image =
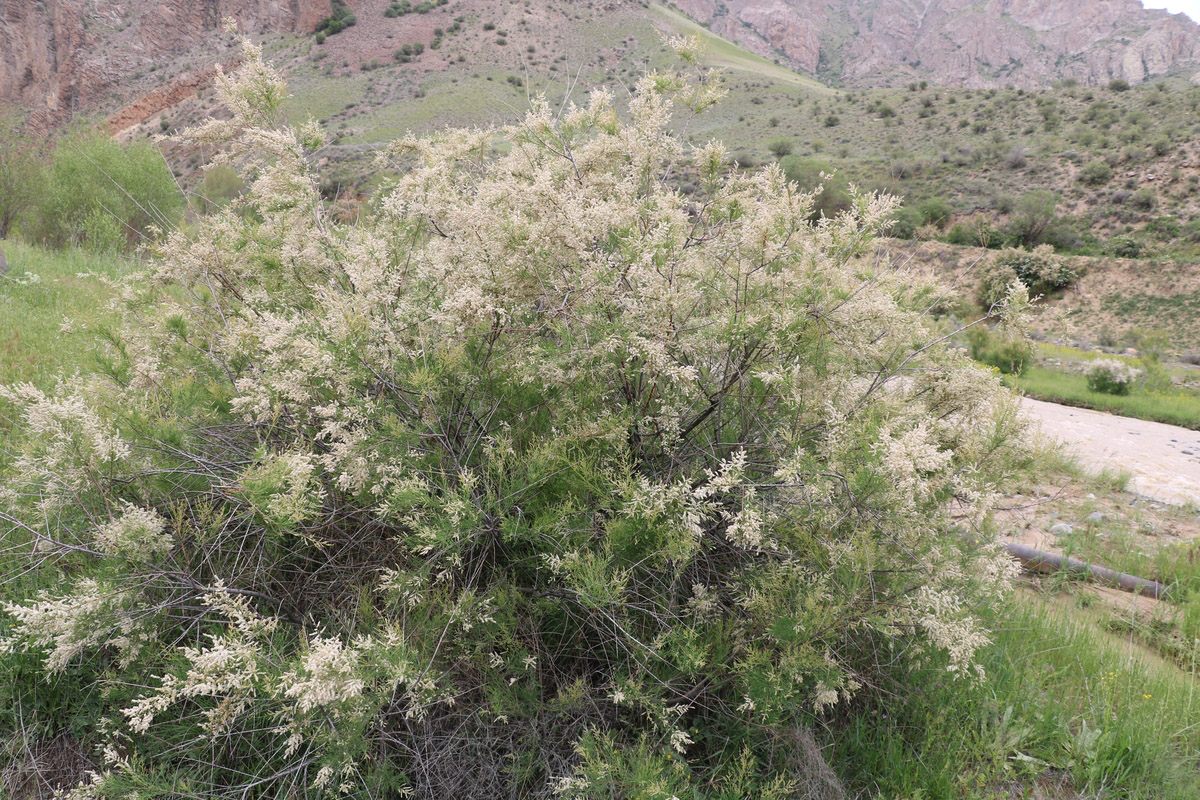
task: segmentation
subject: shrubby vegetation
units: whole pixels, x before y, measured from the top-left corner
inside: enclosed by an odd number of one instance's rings
[[[1014,335],[1002,329],[994,333],[983,324],[970,328],[967,334],[970,356],[979,362],[995,368],[1001,373],[1007,375],[1021,375],[1034,358],[1035,352],[1033,344],[1025,338]]]
[[[42,158],[41,148],[34,138],[25,134],[23,130],[24,121],[20,116],[10,113],[0,113],[0,239],[7,239],[23,217],[27,216],[36,199]]]
[[[121,146],[99,130],[81,129],[57,141],[51,150],[35,143],[36,138],[24,132],[16,118],[9,117],[0,123],[0,234],[2,239],[19,230],[23,237],[53,247],[81,247],[96,252],[120,252],[132,250],[157,231],[177,226],[184,209],[184,198],[160,153],[149,143]]]
[[[321,20],[316,27],[315,32],[319,44],[323,42],[327,36],[334,35],[357,23],[357,17],[348,7],[343,0],[331,0],[331,15]]]
[[[1014,282],[1018,282],[1028,290],[1030,295],[1039,296],[1067,288],[1077,282],[1082,275],[1067,259],[1055,255],[1050,245],[1042,245],[1032,250],[1010,249],[997,254],[986,263],[981,274],[977,298],[980,304],[986,308],[1003,301]]]
[[[813,196],[810,213],[810,221],[816,221],[822,218],[832,218],[851,209],[853,203],[848,181],[826,162],[816,159],[790,155],[780,159],[780,165],[788,182],[794,183],[803,191],[812,192]]]
[[[1137,376],[1137,372],[1122,361],[1111,359],[1098,359],[1090,365],[1087,374],[1087,382],[1090,390],[1115,395],[1125,395],[1129,393]]]
[[[35,221],[31,227],[32,238],[55,247],[78,246],[97,251],[122,251],[137,246],[154,228],[169,229],[178,223],[184,204],[183,197],[160,153],[151,144],[139,143],[123,147],[101,132],[84,130],[57,143],[40,188]]]
[[[1079,173],[1079,180],[1085,184],[1091,186],[1099,186],[1105,184],[1111,179],[1113,171],[1111,167],[1106,162],[1099,160],[1095,160],[1090,162],[1081,169]]]
[[[190,131],[245,175],[245,193],[164,244],[149,276],[126,287],[123,333],[111,338],[106,374],[46,393],[29,384],[0,388],[20,419],[0,490],[14,580],[29,593],[4,604],[4,668],[104,690],[87,698],[107,762],[73,797],[321,795],[455,797],[781,797],[836,781],[810,745],[809,727],[853,702],[889,708],[895,676],[932,666],[948,681],[976,680],[988,634],[968,609],[1006,591],[1012,568],[979,528],[1002,482],[1026,455],[1013,397],[925,325],[928,294],[863,257],[894,206],[885,198],[850,193],[844,214],[814,214],[816,200],[772,164],[754,173],[731,172],[719,143],[688,150],[669,130],[673,105],[698,113],[721,95],[712,74],[653,73],[639,83],[625,122],[605,90],[559,116],[540,98],[523,123],[504,130],[507,153],[492,153],[490,129],[395,142],[385,157],[402,175],[373,214],[346,228],[329,220],[307,157],[322,142],[318,130],[277,127],[285,87],[248,42],[241,69],[218,85],[233,118]],[[666,179],[685,157],[700,176],[697,195],[685,199]],[[996,310],[1016,325],[1027,296],[1018,283]],[[81,695],[63,692],[57,713],[80,714]],[[695,42],[672,42],[693,67]]]

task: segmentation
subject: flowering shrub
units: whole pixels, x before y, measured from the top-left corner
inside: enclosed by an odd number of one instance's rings
[[[1125,363],[1114,359],[1099,359],[1091,363],[1086,375],[1088,387],[1093,391],[1116,395],[1123,395],[1128,394],[1140,372]]]
[[[246,175],[246,191],[191,233],[170,236],[146,278],[125,290],[126,327],[108,355],[106,376],[69,383],[53,397],[22,386],[3,390],[21,417],[0,514],[44,588],[6,604],[6,652],[41,651],[48,674],[81,669],[106,685],[101,769],[75,796],[230,796],[611,797],[787,796],[803,777],[795,735],[891,678],[897,665],[938,664],[964,680],[980,674],[973,655],[988,639],[969,609],[1008,587],[1012,564],[978,533],[1001,482],[1026,456],[1013,397],[924,324],[929,294],[871,258],[873,233],[894,210],[890,199],[856,193],[846,214],[809,223],[814,200],[770,165],[755,173],[731,172],[721,144],[688,149],[669,127],[675,108],[695,114],[720,97],[719,79],[695,66],[694,41],[672,42],[690,70],[644,76],[623,118],[607,90],[557,112],[539,98],[520,125],[396,141],[383,158],[400,175],[373,214],[346,228],[329,221],[309,164],[320,133],[275,126],[285,88],[249,43],[239,73],[218,83],[232,117],[188,132]],[[699,189],[685,198],[671,180],[686,170]]]
[[[1000,253],[984,267],[977,299],[985,308],[1003,299],[1013,280],[1019,281],[1034,295],[1042,295],[1069,287],[1082,278],[1082,272],[1065,259],[1054,255],[1051,245],[1041,245],[1031,251],[1012,249]]]

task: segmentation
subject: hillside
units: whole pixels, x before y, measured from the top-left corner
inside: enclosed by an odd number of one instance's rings
[[[1081,278],[1067,290],[1048,299],[1055,312],[1036,317],[1032,326],[1040,339],[1055,341],[1085,349],[1102,347],[1117,351],[1137,342],[1132,332],[1158,328],[1168,331],[1170,347],[1194,364],[1200,352],[1200,262],[1149,262],[1122,258],[1075,256],[1066,259]],[[934,241],[906,242],[892,239],[882,241],[878,252],[909,269],[933,275],[949,294],[966,300],[975,297],[982,266],[991,254],[983,248],[956,246]]]
[[[1074,79],[1085,85],[1099,85],[1117,77],[1134,84],[1181,69],[1196,70],[1200,47],[1200,27],[1182,15],[1144,8],[1139,0],[985,0],[878,0],[679,0],[679,7],[724,36],[832,83],[856,86],[893,86],[921,78],[937,84],[978,87],[1043,87],[1056,80]]]
[[[194,0],[153,3],[142,0],[107,0],[102,4],[81,0],[50,0],[33,4],[23,0],[0,0],[0,106],[19,105],[32,112],[32,128],[47,131],[78,114],[106,113],[121,103],[161,87],[163,74],[176,75],[198,64],[210,65],[216,33],[223,18],[233,17],[243,30],[254,33],[285,31],[311,31],[330,10],[330,0]]]
[[[248,33],[310,35],[337,5],[353,13],[360,23],[330,38],[326,51],[336,67],[387,62],[406,38],[428,42],[435,28],[449,29],[457,19],[465,32],[488,21],[511,43],[507,50],[485,47],[474,29],[475,46],[449,48],[438,58],[425,58],[422,71],[442,71],[451,62],[475,68],[533,67],[549,58],[562,70],[594,65],[632,67],[647,45],[638,34],[670,17],[686,14],[723,38],[758,55],[786,83],[792,69],[844,87],[898,86],[917,79],[948,86],[1044,88],[1054,80],[1073,79],[1086,87],[1119,78],[1135,84],[1166,75],[1190,76],[1200,70],[1200,27],[1183,16],[1143,9],[1139,0],[1086,0],[1081,4],[1055,0],[932,0],[918,5],[907,0],[682,0],[668,8],[641,0],[503,3],[486,0],[408,3],[414,13],[384,17],[391,0],[166,0],[117,0],[100,4],[77,0],[53,0],[43,3],[1,0],[0,9],[0,102],[32,111],[34,128],[46,132],[78,114],[110,114],[126,104],[135,106],[117,119],[119,127],[172,105],[207,85],[225,48],[218,33],[224,18],[232,17]]]
[[[134,0],[106,7],[107,23],[69,4],[6,8],[8,28],[7,68],[43,50],[27,34],[39,13],[52,15],[56,47],[17,95],[35,109],[35,121],[63,120],[69,106],[107,116],[109,127],[123,139],[152,138],[221,112],[210,88],[216,69],[235,58],[228,39],[216,31],[221,14],[237,10],[242,28],[259,33],[271,61],[286,74],[292,95],[285,110],[293,121],[315,118],[328,130],[330,143],[320,156],[329,194],[368,196],[380,178],[371,164],[377,147],[407,132],[515,121],[539,91],[557,103],[569,93],[577,100],[595,85],[631,86],[644,71],[670,64],[659,33],[698,33],[707,39],[706,64],[725,69],[729,95],[717,108],[687,123],[686,137],[695,144],[715,137],[729,143],[745,167],[782,156],[793,177],[835,170],[842,179],[898,195],[914,208],[927,201],[946,204],[939,229],[923,233],[963,244],[999,245],[1024,218],[1023,200],[1042,192],[1038,237],[1062,251],[1091,255],[1191,258],[1200,253],[1200,224],[1196,223],[1200,180],[1200,88],[1175,76],[1123,91],[1068,82],[1035,90],[940,87],[923,80],[894,88],[838,90],[774,62],[780,57],[729,16],[707,19],[708,30],[683,12],[660,4],[617,0],[563,4],[465,0],[399,5],[386,0],[351,0],[356,23],[330,36],[309,33],[331,7],[325,0],[263,1],[253,5],[204,3],[175,18],[158,15]],[[168,157],[179,179],[193,185],[206,154],[167,142]],[[1088,35],[1094,37],[1142,13],[1136,3],[1107,4],[1111,24]],[[1182,18],[1147,12],[1152,30],[1191,30]],[[992,8],[1006,25],[1034,21],[1028,8]],[[1053,27],[1057,4],[1049,4],[1038,24]],[[913,236],[923,220],[909,221],[897,232]],[[926,15],[928,26],[942,18],[935,3]],[[49,86],[51,97],[40,106],[32,100]],[[745,22],[756,5],[738,5]],[[871,40],[872,34],[854,38],[856,48]],[[917,42],[924,54],[937,47]],[[684,5],[702,18],[702,7]],[[15,92],[11,79],[0,91]]]

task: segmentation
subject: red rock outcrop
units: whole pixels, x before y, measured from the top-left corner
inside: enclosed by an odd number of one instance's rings
[[[210,84],[217,75],[218,68],[213,66],[191,73],[185,73],[177,78],[168,85],[156,88],[110,115],[106,120],[111,134],[115,135],[132,127],[147,121],[160,112],[172,107],[195,94]]]
[[[330,0],[109,0],[99,3],[88,0],[0,0],[0,106],[16,105],[32,111],[31,126],[46,130],[79,110],[112,109],[136,94],[150,92],[160,81],[148,76],[140,88],[137,81],[166,64],[183,64],[186,72],[208,68],[225,47],[216,33],[225,17],[235,18],[242,30],[252,33],[311,31],[330,11]]]
[[[681,0],[681,9],[718,32],[760,53],[787,59],[794,67],[817,74],[826,80],[854,85],[894,85],[921,78],[945,85],[1039,87],[1058,79],[1073,78],[1093,86],[1119,77],[1135,84],[1182,66],[1200,63],[1200,26],[1183,16],[1145,8],[1136,0],[839,0]]]

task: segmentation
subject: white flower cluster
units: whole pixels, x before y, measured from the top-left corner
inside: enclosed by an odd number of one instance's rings
[[[1086,374],[1089,387],[1094,390],[1112,394],[1126,394],[1141,373],[1126,363],[1115,359],[1097,359],[1090,364]]]
[[[165,532],[166,522],[156,511],[140,508],[126,503],[122,515],[100,526],[96,536],[96,544],[102,551],[141,560],[148,560],[170,551],[173,545],[173,537]]]
[[[89,577],[77,582],[65,596],[56,596],[44,591],[35,602],[23,605],[6,602],[0,605],[17,623],[15,633],[0,641],[0,652],[11,652],[20,645],[46,648],[45,670],[51,674],[63,671],[72,660],[88,649],[100,646],[114,646],[127,654],[137,647],[138,639],[134,635],[134,625],[128,613],[129,591],[104,586]]]
[[[25,486],[35,487],[40,496],[40,507],[47,511],[73,500],[92,485],[93,478],[129,458],[130,448],[113,426],[104,420],[82,389],[52,397],[30,384],[19,384],[14,386],[0,386],[0,397],[22,409],[26,445],[15,459],[14,472]]]

